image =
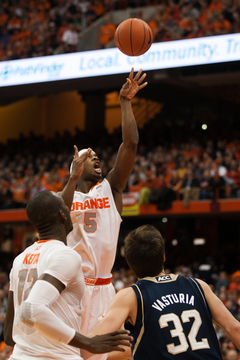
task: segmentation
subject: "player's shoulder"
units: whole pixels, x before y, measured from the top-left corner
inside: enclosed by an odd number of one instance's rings
[[[13,262],[13,266],[18,263],[23,261],[23,260],[25,257],[27,253],[31,253],[33,251],[35,244],[35,243],[31,245],[24,249],[21,253],[16,256]]]
[[[115,298],[118,302],[119,301],[126,303],[131,302],[131,301],[136,299],[135,291],[134,291],[132,286],[119,290],[115,296]]]
[[[45,256],[49,258],[50,260],[54,258],[55,259],[61,259],[61,258],[65,259],[67,258],[74,259],[74,258],[79,260],[80,256],[71,248],[66,245],[66,244],[62,242],[57,240],[52,240],[54,241],[49,242],[48,246],[45,251]]]
[[[48,263],[51,266],[63,267],[66,269],[70,269],[74,272],[75,271],[79,268],[81,267],[82,260],[78,253],[74,250],[62,243],[62,246],[57,247],[54,249],[52,248],[47,255],[48,259]]]

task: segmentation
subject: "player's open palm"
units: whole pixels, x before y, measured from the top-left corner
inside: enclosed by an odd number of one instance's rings
[[[84,164],[87,159],[90,155],[92,151],[92,149],[90,148],[83,154],[80,156],[79,157],[78,149],[76,145],[74,145],[75,154],[73,158],[72,166],[71,171],[72,176],[76,176],[78,178],[82,173]]]
[[[114,351],[119,351],[124,352],[125,350],[120,346],[125,346],[129,347],[131,346],[130,341],[134,340],[131,336],[127,335],[129,333],[125,330],[117,330],[117,331],[110,333],[102,335],[97,335],[92,338],[88,339],[91,341],[91,349],[87,351],[94,353],[104,353]]]
[[[145,72],[142,76],[142,69],[140,69],[134,77],[134,68],[132,68],[128,78],[127,77],[127,82],[123,85],[121,90],[120,91],[120,97],[126,98],[130,100],[131,99],[133,98],[138,91],[145,87],[148,83],[146,82],[142,83],[146,76],[146,74]]]

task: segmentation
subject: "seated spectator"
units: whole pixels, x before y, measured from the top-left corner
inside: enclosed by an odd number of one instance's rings
[[[216,290],[218,295],[219,295],[221,287],[224,286],[226,288],[227,288],[228,282],[228,277],[226,271],[221,271],[219,274],[219,278],[216,285]]]
[[[102,49],[106,48],[110,45],[114,38],[115,30],[116,32],[116,27],[110,20],[110,18],[108,14],[107,13],[104,17],[104,25],[101,26],[100,33],[100,48]]]
[[[232,180],[232,183],[230,195],[232,197],[240,197],[240,173],[236,159],[231,159],[230,162],[229,170],[227,171],[226,176],[227,178]]]
[[[182,180],[182,185],[180,191],[183,201],[185,207],[188,207],[189,203],[189,201],[194,201],[199,200],[200,191],[200,187],[198,179],[194,177],[193,171],[190,169],[189,168],[183,179]]]
[[[158,13],[154,15],[153,19],[149,19],[147,22],[151,29],[153,34],[153,42],[155,42],[157,34],[159,30],[159,23],[161,19],[160,18],[159,14]]]
[[[207,170],[204,170],[203,177],[199,180],[200,192],[200,199],[204,200],[209,199],[210,199],[210,189],[211,191],[210,184],[211,174],[209,169],[205,169]]]
[[[139,164],[137,163],[135,163],[134,166],[132,173],[129,178],[128,185],[129,189],[130,189],[132,185],[136,185],[140,183],[144,183],[145,182],[147,178],[145,173],[142,170]]]
[[[233,349],[229,349],[226,351],[226,355],[224,359],[227,360],[238,360],[238,358],[239,352],[237,350]]]
[[[17,179],[13,179],[11,188],[13,195],[14,208],[25,208],[26,206],[27,201],[26,200],[26,189],[23,183],[20,183]]]
[[[64,51],[65,53],[69,53],[76,52],[77,50],[78,40],[78,36],[77,27],[74,23],[70,23],[69,26],[69,28],[63,33],[62,38],[61,40],[63,45]]]
[[[214,201],[219,198],[225,198],[226,196],[226,187],[225,189],[226,181],[225,183],[224,177],[219,175],[218,172],[215,172],[213,176],[212,175],[209,181],[210,193],[210,198]]]
[[[142,187],[140,191],[139,205],[140,204],[146,204],[150,202],[156,197],[158,193],[161,193],[161,189],[164,189],[167,185],[167,183],[165,182],[163,174],[159,174],[157,177],[154,172],[150,171],[147,171],[146,176],[147,174],[147,180],[142,183]]]
[[[236,303],[233,299],[228,298],[225,304],[226,308],[230,311],[233,316],[236,316],[238,312],[238,307]]]
[[[186,162],[185,160],[181,160],[178,169],[177,167],[177,172],[180,179],[183,179],[186,173],[187,173],[187,169]]]
[[[172,201],[176,200],[178,191],[180,190],[181,186],[181,179],[179,179],[176,169],[171,171],[171,176],[170,180],[168,184],[162,188],[153,190],[150,194],[149,199],[150,203],[156,203],[157,205],[157,209],[160,210],[166,210],[172,207]]]
[[[30,196],[29,194],[30,198],[31,198],[37,194],[37,193],[41,191],[46,190],[46,189],[45,185],[44,187],[40,179],[38,177],[33,181],[31,182],[30,187]]]
[[[2,180],[0,180],[0,209],[6,210],[4,209],[10,209],[14,208],[13,194],[10,188],[10,183],[9,185],[8,181]]]
[[[105,11],[105,10],[104,6],[102,2],[98,0],[92,0],[92,4],[91,7],[93,11],[94,11],[96,15],[96,19],[97,19],[104,15]]]
[[[236,271],[233,275],[232,273],[231,282],[229,283],[228,292],[231,293],[235,290],[236,290],[240,291],[240,271]]]

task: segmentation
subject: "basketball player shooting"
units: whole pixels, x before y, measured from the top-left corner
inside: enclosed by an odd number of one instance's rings
[[[122,143],[119,148],[114,167],[103,180],[99,159],[96,153],[90,149],[85,149],[78,152],[76,146],[74,159],[71,168],[69,181],[61,194],[67,206],[72,209],[71,214],[73,225],[73,231],[67,236],[67,244],[82,256],[82,268],[85,279],[86,288],[83,300],[83,314],[81,328],[82,334],[89,334],[105,315],[109,305],[116,292],[111,282],[111,271],[114,264],[121,220],[122,204],[122,193],[133,168],[139,137],[136,123],[131,104],[131,99],[148,84],[144,81],[146,74],[139,70],[135,76],[133,67],[127,80],[120,90],[120,103],[122,115]],[[91,360],[102,360],[107,358],[107,354],[91,356]],[[82,357],[89,355],[82,353]],[[84,163],[81,159],[85,156]]]

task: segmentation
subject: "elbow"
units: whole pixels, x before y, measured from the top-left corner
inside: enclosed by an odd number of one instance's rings
[[[135,139],[131,139],[131,141],[128,141],[130,142],[124,144],[124,145],[128,150],[129,152],[136,153],[137,151],[138,142],[139,138]]]
[[[12,336],[5,336],[4,334],[4,341],[7,346],[14,347],[15,343],[12,338]]]
[[[21,321],[26,325],[30,327],[33,327],[34,325],[34,320],[32,319],[31,312],[31,303],[27,302],[23,302],[21,306],[20,305],[19,316]]]
[[[11,326],[4,324],[4,333],[3,335],[5,344],[11,347],[12,347],[16,344],[15,343],[12,338],[12,326]]]
[[[229,336],[231,336],[231,334],[238,334],[239,338],[240,336],[240,323],[235,319],[234,318],[234,323],[229,326],[226,326],[224,329]]]

